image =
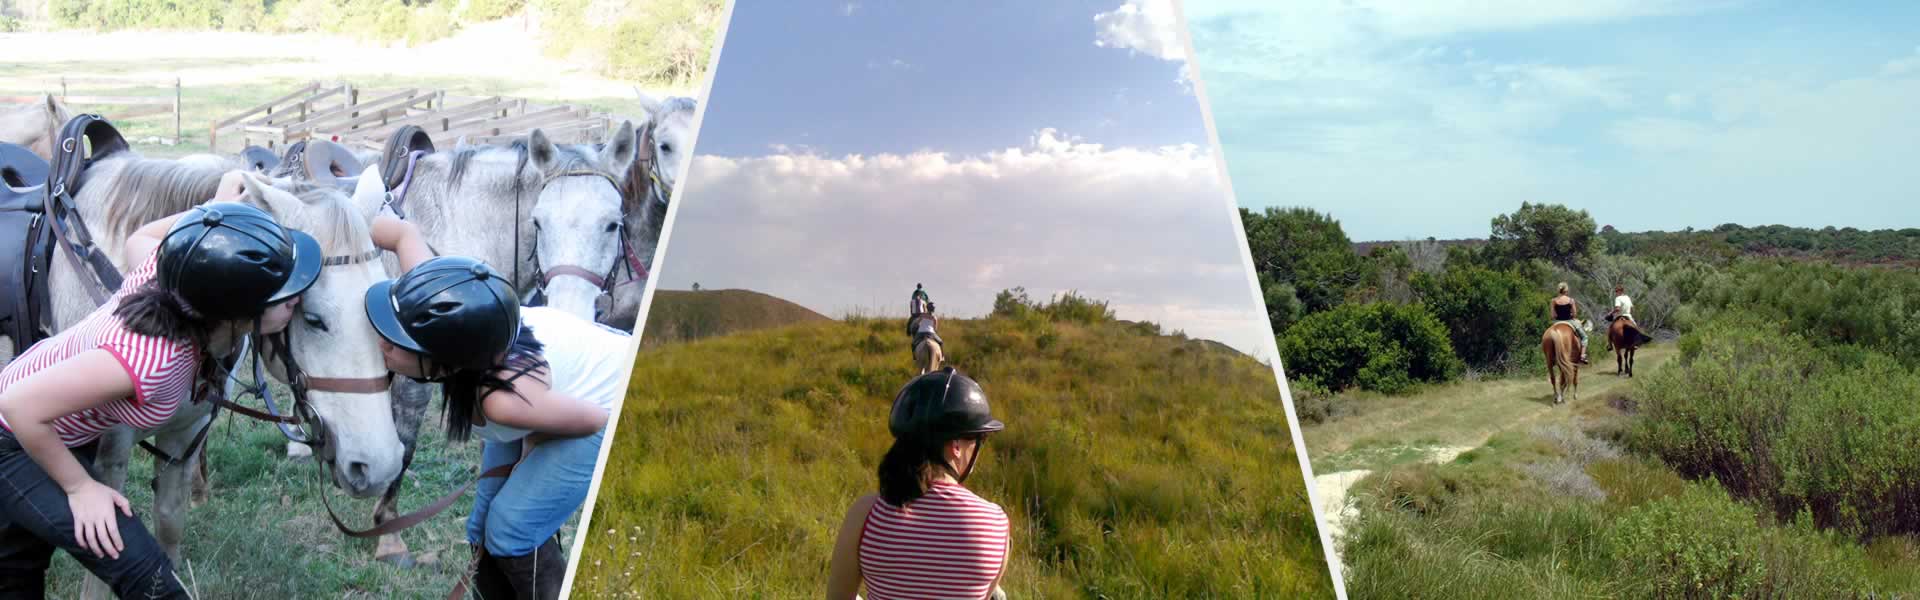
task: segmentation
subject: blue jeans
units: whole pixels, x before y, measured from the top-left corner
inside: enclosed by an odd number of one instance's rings
[[[119,532],[125,546],[118,559],[98,557],[77,543],[72,515],[65,491],[24,450],[10,432],[0,431],[0,598],[40,598],[45,595],[46,577],[55,549],[64,550],[88,570],[106,582],[118,598],[189,598],[163,549],[138,518],[114,511]],[[91,444],[70,450],[90,473],[97,445]]]
[[[547,440],[535,446],[525,460],[518,463],[508,477],[483,480],[477,485],[474,509],[468,521],[467,536],[469,543],[483,543],[489,555],[500,557],[527,556],[555,534],[582,505],[589,491],[605,430],[584,437]],[[522,440],[508,443],[484,442],[481,471],[519,460],[522,452]]]

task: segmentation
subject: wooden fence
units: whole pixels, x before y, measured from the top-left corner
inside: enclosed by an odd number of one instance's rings
[[[442,90],[414,88],[385,90],[360,89],[347,82],[315,82],[211,124],[208,144],[215,152],[232,152],[250,144],[273,148],[310,139],[325,139],[353,147],[379,150],[391,132],[405,125],[418,125],[428,132],[437,147],[450,148],[463,139],[468,144],[504,143],[539,128],[556,143],[589,143],[598,141],[615,121],[610,115],[571,105],[549,105],[518,98],[454,96]]]
[[[57,99],[75,113],[101,113],[112,122],[159,116],[170,116],[173,124],[172,144],[178,145],[181,140],[181,81],[177,77],[170,81],[146,79],[60,77],[57,81],[58,88]],[[40,96],[0,96],[0,103],[32,103],[41,101]],[[141,88],[145,87],[170,87],[172,91],[149,95],[139,95],[129,92],[127,88]],[[76,89],[97,93],[74,95]]]

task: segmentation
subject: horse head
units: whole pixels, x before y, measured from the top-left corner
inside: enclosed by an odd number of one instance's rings
[[[260,352],[269,357],[269,371],[282,382],[290,381],[289,371],[296,369],[306,383],[305,409],[295,413],[309,419],[309,440],[318,459],[332,467],[335,485],[355,496],[366,497],[381,493],[403,470],[404,448],[392,416],[392,402],[378,338],[362,306],[367,289],[390,276],[371,241],[369,223],[385,201],[378,176],[359,178],[360,185],[351,196],[333,185],[283,180],[277,183],[255,173],[234,170],[221,180],[222,195],[238,191],[242,200],[267,210],[284,226],[310,233],[320,242],[327,260],[318,281],[305,293],[285,336],[266,339]],[[279,359],[283,350],[293,364]]]
[[[631,123],[625,123],[601,145],[555,145],[537,128],[529,135],[527,145],[529,162],[542,181],[531,213],[535,231],[534,254],[541,269],[540,286],[547,293],[549,306],[589,320],[597,319],[599,298],[611,292],[617,270],[626,265],[627,248],[622,197],[623,177],[637,150],[636,133]]]

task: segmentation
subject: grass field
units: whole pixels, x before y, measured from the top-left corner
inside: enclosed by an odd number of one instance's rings
[[[1633,421],[1647,375],[1675,363],[1678,343],[1661,343],[1640,351],[1637,380],[1613,377],[1611,362],[1583,369],[1580,401],[1555,408],[1544,377],[1452,382],[1400,396],[1354,394],[1342,400],[1357,404],[1353,415],[1304,429],[1323,495],[1332,490],[1350,504],[1339,514],[1339,547],[1351,598],[1656,598],[1775,597],[1920,598],[1920,541],[1908,536],[1882,537],[1865,546],[1844,535],[1800,523],[1780,522],[1708,481],[1690,481],[1654,459],[1628,452],[1621,438]]]
[[[371,523],[372,499],[355,500],[325,483],[319,466],[311,461],[285,459],[285,438],[272,425],[228,414],[222,417],[207,442],[212,490],[208,503],[190,511],[180,576],[200,598],[444,598],[466,564],[465,519],[472,505],[470,492],[443,513],[401,534],[419,564],[406,570],[372,560],[372,540],[353,540],[334,530],[318,495],[325,492],[348,524],[363,527]],[[423,505],[469,481],[477,472],[479,444],[449,445],[438,427],[438,404],[422,426],[421,441],[401,499],[403,513]],[[137,449],[129,471],[126,494],[143,520],[150,523],[152,459]],[[63,553],[56,558],[48,597],[76,598],[87,572]],[[563,540],[572,540],[571,525],[563,530]]]
[[[1247,357],[1129,323],[1108,322],[1091,325],[993,318],[942,321],[950,362],[979,379],[1008,430],[989,439],[969,487],[1007,509],[1014,526],[1013,557],[1003,586],[1016,598],[1241,598],[1332,597],[1329,579],[1271,369]],[[893,394],[915,374],[900,319],[855,319],[752,331],[644,351],[639,356],[574,587],[589,597],[800,598],[822,593],[835,532],[850,502],[875,489],[873,470],[891,440],[884,426]]]
[[[649,307],[648,325],[641,343],[648,348],[742,331],[806,322],[828,320],[825,316],[797,304],[753,291],[729,289],[695,291],[673,290],[657,290]]]

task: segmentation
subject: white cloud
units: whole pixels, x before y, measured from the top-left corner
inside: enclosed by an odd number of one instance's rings
[[[1913,53],[1905,57],[1894,59],[1883,65],[1882,72],[1888,75],[1899,75],[1916,72],[1920,72],[1920,47],[1916,47]]]
[[[843,16],[852,17],[860,7],[860,4],[856,2],[847,2],[842,5],[842,10]]]
[[[1070,289],[1115,304],[1121,318],[1153,321],[1250,351],[1260,347],[1267,328],[1247,284],[1229,207],[1209,154],[1193,145],[1158,148],[1117,148],[1088,143],[1053,130],[1041,130],[1024,145],[970,157],[933,152],[867,155],[776,154],[751,157],[698,156],[690,170],[687,191],[661,275],[663,287],[684,288],[697,281],[705,288],[738,287],[762,291],[827,312],[901,313],[913,282],[924,282],[944,311],[964,315],[985,315],[998,291],[1022,285],[1037,299]]]
[[[898,58],[886,59],[888,60],[870,59],[865,66],[869,70],[880,70],[884,69],[903,70],[911,70],[915,66],[908,62]]]
[[[1177,12],[1172,0],[1128,0],[1113,10],[1094,15],[1096,30],[1095,46],[1126,49],[1132,52],[1140,52],[1159,59],[1179,63],[1179,70],[1175,80],[1189,94],[1193,92],[1191,67],[1187,62],[1186,50]]]
[[[1096,27],[1096,45],[1103,47],[1123,48],[1144,53],[1163,60],[1184,61],[1186,52],[1178,28],[1178,18],[1171,0],[1129,0],[1112,11],[1099,13],[1094,16]]]

